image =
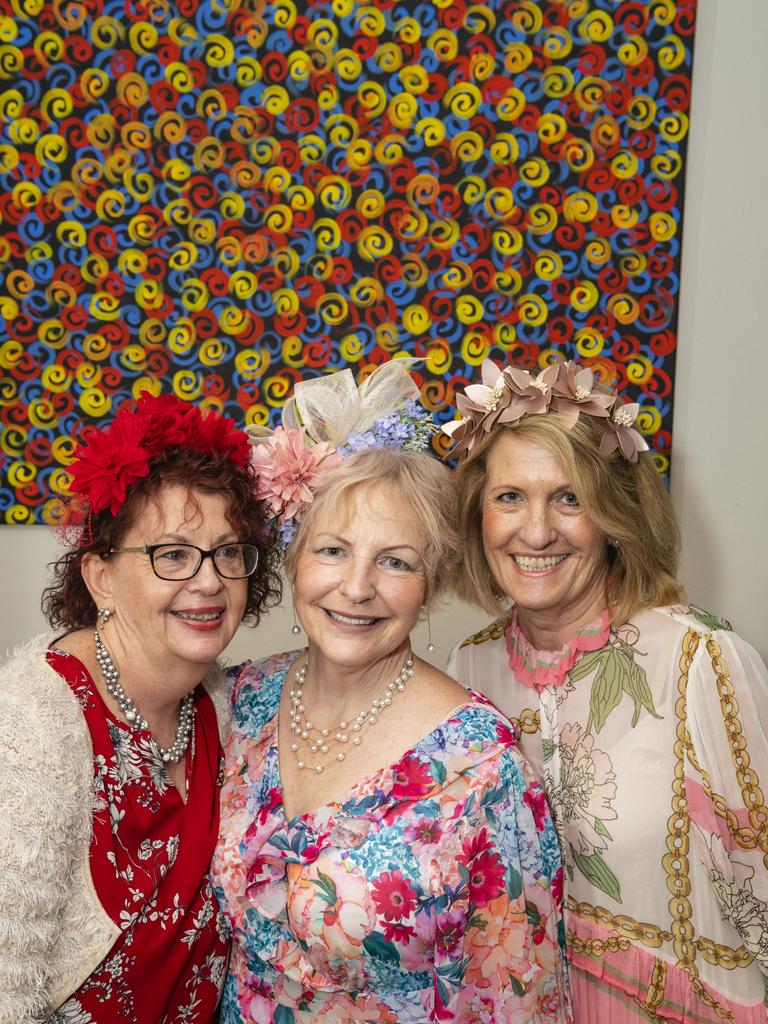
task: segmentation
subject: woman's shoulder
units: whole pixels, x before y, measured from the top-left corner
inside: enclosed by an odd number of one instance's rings
[[[231,704],[235,726],[246,724],[249,730],[271,719],[277,712],[285,678],[292,663],[304,653],[304,649],[278,653],[258,660],[249,660],[229,668],[227,673],[232,685]]]

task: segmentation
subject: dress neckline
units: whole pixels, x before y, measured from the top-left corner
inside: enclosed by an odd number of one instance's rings
[[[505,640],[509,664],[518,681],[524,685],[539,691],[548,686],[561,686],[576,662],[583,653],[598,650],[609,640],[611,628],[610,616],[607,609],[596,619],[582,626],[559,651],[537,649],[527,638],[520,627],[516,605],[512,610],[505,631]]]

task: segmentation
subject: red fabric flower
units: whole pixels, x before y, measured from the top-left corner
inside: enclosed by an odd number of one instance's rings
[[[403,876],[400,870],[390,872],[383,872],[372,886],[372,896],[378,910],[387,921],[399,921],[410,916],[416,906],[415,893],[409,880]]]
[[[462,855],[458,858],[459,862],[468,866],[469,874],[469,900],[477,907],[483,907],[505,890],[504,868],[499,855],[493,849],[488,839],[486,830],[482,829],[479,833],[464,841],[462,848]]]
[[[143,391],[134,410],[129,404],[123,405],[109,427],[92,432],[86,443],[77,449],[71,468],[70,493],[87,498],[92,512],[97,513],[107,508],[116,516],[125,502],[128,488],[148,474],[151,460],[171,448],[178,447],[206,455],[221,454],[239,466],[246,467],[249,457],[249,446],[246,434],[234,426],[234,421],[215,412],[203,415],[197,406],[170,395],[155,396]]]
[[[79,451],[70,469],[71,475],[70,492],[87,495],[94,514],[108,507],[113,515],[117,514],[125,501],[128,487],[148,474],[150,455],[142,445],[143,438],[141,425],[137,420],[119,415],[109,429],[95,432]]]

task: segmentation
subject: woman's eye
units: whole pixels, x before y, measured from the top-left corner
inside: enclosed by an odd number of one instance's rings
[[[400,571],[409,571],[411,568],[410,564],[404,560],[394,556],[387,556],[384,560],[384,565],[388,568]]]
[[[190,557],[190,552],[185,548],[161,548],[156,551],[155,558],[168,563],[179,563],[184,561]]]
[[[564,504],[575,507],[579,507],[579,500],[576,494],[572,492],[568,491],[562,494],[562,499]]]
[[[513,503],[518,501],[520,497],[520,493],[514,490],[510,490],[502,493],[497,496],[497,501],[507,504]]]
[[[326,555],[330,557],[337,557],[342,554],[342,548],[335,546],[327,546],[320,549],[319,553]]]

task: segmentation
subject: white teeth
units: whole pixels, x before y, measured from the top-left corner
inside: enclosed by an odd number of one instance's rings
[[[343,624],[358,625],[371,625],[377,620],[374,618],[358,618],[344,615],[330,611],[328,611],[328,614],[333,620]]]
[[[207,613],[195,613],[174,611],[172,614],[179,618],[187,620],[204,622],[218,620],[221,616],[221,612]]]
[[[565,559],[568,555],[561,556],[541,557],[513,556],[516,563],[520,568],[526,571],[544,571],[553,568]]]

